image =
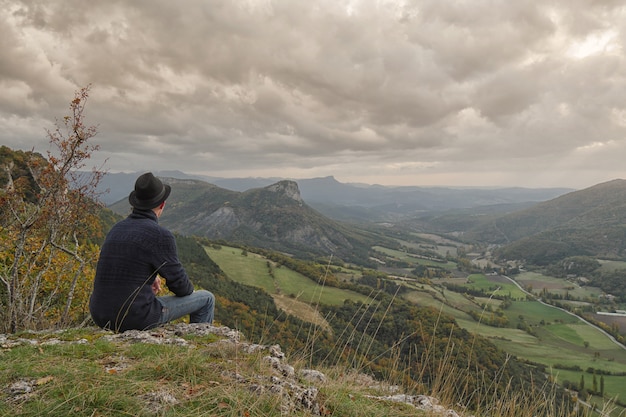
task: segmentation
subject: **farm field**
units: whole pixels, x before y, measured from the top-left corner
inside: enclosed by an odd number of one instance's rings
[[[551,373],[555,378],[558,383],[562,384],[566,382],[572,383],[575,386],[579,386],[582,377],[586,389],[593,389],[593,383],[594,375],[590,373],[579,371],[575,371],[556,369],[552,369]],[[604,392],[624,392],[624,380],[625,376],[616,376],[604,375]],[[625,414],[624,408],[613,405],[608,408],[611,417],[623,417]],[[603,400],[599,397],[593,397],[586,402],[594,403],[600,410],[604,406]],[[601,382],[600,374],[595,376],[597,389],[600,390]],[[623,393],[618,397],[623,400]]]
[[[506,314],[510,317],[512,326],[516,326],[523,319],[528,325],[535,326],[557,322],[562,323],[575,323],[580,322],[578,318],[560,309],[534,301],[517,301],[512,303],[510,307],[506,310]]]
[[[600,269],[602,271],[612,271],[620,269],[626,269],[626,262],[622,261],[604,260],[599,260],[600,264],[601,264]]]
[[[467,330],[492,339],[494,343],[516,356],[549,366],[559,365],[585,364],[584,368],[593,367],[599,369],[626,372],[626,350],[617,345],[597,329],[585,323],[576,317],[556,308],[542,304],[537,301],[514,301],[504,312],[510,321],[506,328],[498,328],[479,323],[469,317],[466,313],[468,305],[457,303],[458,309],[448,304],[442,305],[441,299],[435,299],[427,293],[415,291],[404,294],[404,298],[418,305],[432,306],[454,317],[459,325]],[[516,327],[523,320],[536,334],[530,334]]]
[[[591,327],[581,324],[565,329],[557,327],[546,331],[538,332],[539,338],[517,329],[507,328],[495,328],[479,324],[472,320],[463,320],[457,317],[456,321],[459,325],[469,331],[487,338],[500,348],[519,358],[544,365],[552,369],[557,365],[568,367],[578,366],[584,370],[591,368],[614,372],[626,372],[626,352],[615,345],[604,350],[595,349],[591,344],[588,349],[576,344],[581,342]],[[605,377],[605,392],[612,397],[626,398],[626,391],[625,376],[614,375]],[[579,381],[582,372],[575,372],[576,376],[574,381]],[[554,368],[554,372],[566,374],[566,372]],[[595,341],[599,344],[606,343],[599,341],[603,338],[599,338]],[[593,377],[588,374],[585,378]],[[600,357],[595,357],[598,352]]]
[[[431,260],[421,258],[415,255],[405,252],[401,251],[380,246],[374,246],[373,249],[395,259],[415,264],[440,268],[451,270],[457,267],[456,263],[447,261],[443,262],[439,262]]]
[[[331,326],[315,306],[306,303],[290,297],[274,294],[273,298],[278,308],[293,316],[298,317],[303,320],[321,327],[326,330],[331,330]]]
[[[595,314],[591,315],[592,319],[606,324],[609,326],[617,326],[621,335],[626,335],[626,316],[620,315],[622,316],[615,316],[599,314]]]
[[[468,316],[467,320],[459,318],[456,319],[459,326],[475,334],[477,334],[492,340],[492,342],[502,348],[503,341],[516,345],[532,346],[532,345],[537,343],[536,338],[519,329],[507,328],[498,328],[485,325],[475,321]],[[522,357],[521,355],[517,355],[515,356]]]
[[[470,316],[466,313],[442,301],[439,295],[436,297],[432,294],[424,291],[412,290],[401,295],[402,298],[416,305],[424,307],[431,307],[439,311],[443,314],[451,316],[458,320],[460,318],[468,320],[471,320]]]
[[[472,274],[468,276],[466,287],[484,291],[499,296],[507,296],[514,300],[526,299],[526,294],[516,285],[507,278],[497,275]]]
[[[597,329],[583,322],[579,318],[560,309],[534,301],[513,301],[503,312],[510,319],[507,328],[495,328],[481,324],[469,318],[465,311],[480,311],[479,305],[488,305],[489,298],[475,298],[472,302],[461,294],[446,290],[443,296],[433,288],[430,292],[420,291],[412,291],[404,295],[404,298],[418,305],[426,305],[435,307],[456,318],[460,325],[470,331],[474,331],[487,337],[501,337],[512,342],[507,350],[514,350],[516,355],[553,366],[555,362],[545,362],[542,358],[553,357],[555,352],[559,358],[564,352],[568,352],[579,361],[578,353],[592,357],[599,352],[601,357],[611,358],[613,365],[626,367],[626,350],[621,348]],[[532,336],[516,327],[523,322],[536,332],[538,336]],[[497,308],[501,301],[491,299],[493,308]],[[533,349],[538,349],[537,353],[533,354]],[[542,347],[547,344],[547,351]],[[431,293],[438,294],[434,298]],[[442,306],[444,299],[446,304]]]
[[[362,271],[358,269],[353,269],[346,267],[338,267],[333,269],[333,273],[340,281],[345,282],[354,282],[359,280],[362,276]]]
[[[434,252],[443,257],[447,256],[451,256],[456,257],[458,250],[457,246],[452,245],[449,241],[433,241],[433,243],[415,242],[410,242],[402,239],[398,239],[398,242],[405,246],[409,248],[430,250]],[[433,235],[417,235],[418,239],[425,239],[430,241]]]
[[[561,278],[557,278],[533,272],[524,272],[514,277],[515,281],[519,283],[523,288],[531,290],[536,295],[540,294],[544,289],[549,292],[555,294],[564,295],[567,293],[573,297],[582,299],[589,298],[597,298],[602,292],[599,288],[595,287],[581,286],[576,283],[573,283]]]
[[[210,248],[205,248],[209,255],[231,279],[247,285],[263,288],[270,294],[287,296],[309,304],[321,303],[331,305],[340,305],[347,299],[356,301],[369,302],[368,297],[359,293],[332,287],[323,287],[306,277],[294,271],[284,267],[278,267],[270,263],[268,267],[268,260],[262,256],[249,252],[244,256],[241,249],[225,246],[220,249]],[[270,276],[270,266],[274,276]]]

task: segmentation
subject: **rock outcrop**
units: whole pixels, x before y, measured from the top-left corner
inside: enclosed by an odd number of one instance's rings
[[[181,323],[168,325],[148,331],[127,331],[123,333],[113,333],[95,328],[90,336],[93,340],[101,338],[109,342],[119,344],[137,344],[174,345],[184,347],[194,347],[194,338],[212,335],[217,337],[212,343],[218,350],[225,351],[236,349],[242,359],[255,355],[260,358],[259,367],[270,372],[251,373],[249,368],[245,368],[249,372],[226,370],[222,371],[222,380],[254,393],[277,396],[281,415],[288,415],[301,411],[315,415],[327,415],[331,414],[319,397],[320,389],[328,383],[329,379],[324,373],[314,369],[298,369],[288,363],[285,355],[279,345],[264,345],[247,342],[241,333],[228,327],[205,324],[188,324]],[[376,401],[407,404],[432,415],[459,417],[457,413],[440,405],[435,398],[420,395],[415,396],[398,393],[399,387],[378,382],[366,375],[357,374],[349,378],[351,383],[362,384],[378,392],[386,392],[390,394],[381,396],[369,395],[365,396]],[[30,333],[26,336],[0,335],[0,349],[11,349],[24,345],[39,347],[68,343],[73,344],[88,344],[93,342],[83,338],[71,340],[64,336],[64,331]],[[38,390],[50,382],[51,378],[30,378],[24,377],[14,381],[8,386],[0,388],[8,398],[9,402],[19,403],[35,396]],[[174,393],[161,389],[142,394],[140,399],[145,405],[146,410],[158,414],[179,402]],[[104,372],[111,374],[121,374],[129,368],[129,359],[120,357],[102,364]]]

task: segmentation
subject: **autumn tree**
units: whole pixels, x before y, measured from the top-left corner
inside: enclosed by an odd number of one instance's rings
[[[46,130],[51,147],[46,158],[34,151],[17,153],[18,158],[0,158],[0,284],[0,331],[16,332],[20,330],[66,325],[79,318],[81,311],[85,312],[91,283],[92,270],[98,251],[92,240],[99,226],[96,188],[104,172],[94,167],[87,175],[82,170],[98,146],[89,142],[97,133],[96,126],[84,126],[84,113],[90,86],[78,90],[69,106],[69,114],[55,124],[55,130]]]

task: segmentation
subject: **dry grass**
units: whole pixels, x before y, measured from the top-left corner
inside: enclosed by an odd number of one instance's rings
[[[107,340],[103,336],[107,334],[93,327],[55,334],[21,335],[31,338],[31,342],[11,346],[10,339],[0,351],[0,416],[83,416],[282,416],[286,415],[305,416],[317,414],[339,416],[415,416],[442,415],[434,411],[420,411],[413,405],[391,401],[391,395],[401,393],[402,389],[393,383],[405,370],[391,367],[388,381],[377,381],[357,370],[342,365],[318,369],[327,377],[324,382],[308,382],[299,377],[299,371],[309,366],[308,357],[288,358],[282,362],[294,367],[293,379],[266,361],[267,349],[250,353],[245,344],[220,341],[213,336],[185,335],[187,346],[161,345]],[[495,390],[496,381],[485,379],[481,392],[474,393],[486,405],[481,409],[466,413],[462,405],[455,402],[456,393],[465,376],[444,360],[439,365],[439,377],[428,392],[424,386],[413,386],[410,394],[429,394],[437,398],[444,410],[450,408],[462,415],[501,417],[568,416],[557,407],[554,392],[545,386],[544,397],[530,397],[525,392],[499,392]],[[298,405],[298,387],[316,387],[317,408],[308,408]]]

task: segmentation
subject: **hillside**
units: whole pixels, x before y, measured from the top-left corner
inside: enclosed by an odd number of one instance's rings
[[[537,204],[529,208],[499,217],[489,224],[485,224],[468,231],[466,235],[478,238],[482,236],[491,236],[491,241],[504,243],[513,241],[549,230],[573,228],[586,229],[597,227],[609,227],[622,224],[626,218],[626,213],[623,209],[626,204],[626,180],[617,179],[612,181],[596,185],[583,190],[572,192],[548,201]]]
[[[572,190],[561,188],[532,189],[517,187],[486,188],[482,187],[465,187],[461,188],[449,187],[389,186],[359,184],[344,184],[331,177],[298,180],[302,192],[302,197],[309,204],[330,217],[348,220],[393,221],[424,212],[439,212],[447,210],[507,204],[514,204],[545,201]]]
[[[374,244],[373,235],[327,218],[308,206],[301,198],[298,186],[294,181],[282,181],[265,187],[239,192],[227,190],[202,181],[190,179],[184,180],[168,178],[163,180],[172,185],[172,192],[163,215],[160,220],[164,226],[182,234],[199,236],[215,240],[221,239],[257,247],[263,247],[307,258],[316,257],[332,257],[361,264],[367,263],[369,248]],[[109,207],[114,211],[120,214],[128,213],[130,209],[128,201],[123,200]]]
[[[419,220],[423,223],[428,221],[431,229],[443,233],[454,233],[462,236],[464,241],[503,245],[499,255],[508,259],[523,259],[545,263],[568,256],[584,255],[614,259],[624,259],[626,253],[626,180],[617,179],[578,191],[571,192],[551,200],[506,213],[490,212],[483,210],[479,216],[477,211],[444,215]]]

